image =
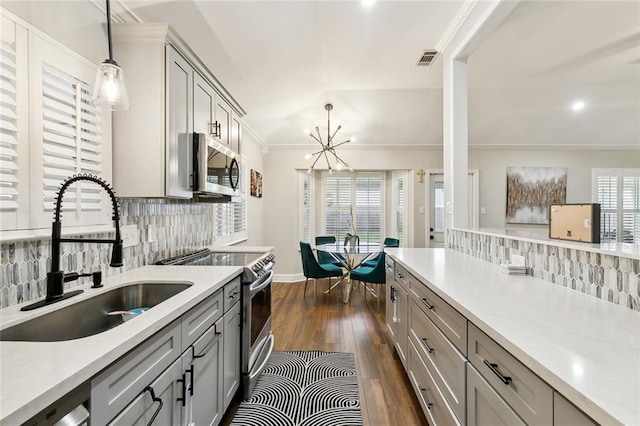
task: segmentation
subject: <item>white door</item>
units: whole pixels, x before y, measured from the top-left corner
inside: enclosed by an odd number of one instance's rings
[[[436,174],[431,174],[429,181],[430,185],[429,192],[429,225],[428,239],[429,237],[428,247],[436,248],[437,247],[444,247],[445,214],[444,197],[444,178],[443,174],[440,173]]]
[[[427,238],[428,240],[427,247],[436,248],[444,247],[445,215],[444,186],[444,174],[437,172],[429,173],[428,213],[427,228],[428,226]],[[478,174],[477,170],[470,170],[468,176],[468,209],[469,213],[468,224],[470,228],[477,228],[479,220],[478,211]]]

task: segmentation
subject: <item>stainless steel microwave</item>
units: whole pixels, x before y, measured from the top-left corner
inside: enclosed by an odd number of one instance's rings
[[[193,136],[193,192],[199,196],[218,198],[239,197],[239,192],[238,188],[240,176],[240,169],[238,161],[238,155],[227,146],[219,142],[207,134],[195,133]]]

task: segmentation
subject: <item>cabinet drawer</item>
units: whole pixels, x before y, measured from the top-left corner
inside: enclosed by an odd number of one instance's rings
[[[466,360],[459,352],[437,328],[416,303],[412,298],[410,304],[410,336],[418,352],[442,393],[460,422],[464,424],[465,420],[465,366]]]
[[[413,342],[409,340],[408,361],[409,369],[408,374],[412,385],[430,426],[450,425],[454,425],[458,426],[463,425],[458,420],[438,389],[431,375],[421,359]]]
[[[467,364],[467,415],[468,425],[473,426],[527,426],[514,412],[509,406],[481,376],[470,364]]]
[[[240,276],[230,282],[225,285],[224,290],[224,312],[227,312],[236,302],[240,300],[241,294],[241,280]]]
[[[410,293],[417,303],[427,315],[437,326],[444,335],[465,355],[467,354],[467,319],[433,292],[424,284],[416,280],[412,280]]]
[[[109,426],[146,426],[155,416],[154,423],[158,425],[174,425],[179,424],[181,417],[181,405],[177,403],[178,398],[182,397],[180,387],[178,383],[182,373],[180,360],[178,359],[153,382],[148,387],[153,390],[154,395],[158,400],[154,401],[150,391],[146,389],[117,416],[113,421],[109,423]],[[98,423],[91,418],[92,424],[104,424]]]
[[[413,277],[411,275],[405,268],[398,264],[395,264],[395,272],[394,277],[398,284],[402,286],[408,291],[410,287],[410,283]]]
[[[182,349],[183,351],[193,344],[198,337],[199,337],[221,317],[223,312],[223,289],[220,289],[211,296],[196,306],[182,317]]]
[[[180,322],[179,319],[146,341],[95,377],[91,383],[91,424],[106,424],[139,394],[157,377],[180,356],[181,347]]]
[[[469,360],[484,378],[528,425],[547,425],[552,424],[553,392],[552,388],[504,349],[470,322],[469,327]]]
[[[560,394],[554,391],[553,404],[553,411],[554,425],[571,426],[595,426],[598,424],[586,415]]]

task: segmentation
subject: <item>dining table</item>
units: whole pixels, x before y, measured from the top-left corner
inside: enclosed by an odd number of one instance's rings
[[[346,284],[343,296],[344,303],[350,303],[352,288],[352,282],[350,276],[350,272],[360,266],[366,261],[374,257],[381,252],[384,248],[383,244],[379,243],[363,243],[355,244],[345,243],[337,241],[336,243],[318,245],[313,248],[318,252],[324,252],[329,254],[336,262],[339,266],[347,270],[345,281]],[[331,287],[325,291],[327,292],[340,283],[340,280]]]

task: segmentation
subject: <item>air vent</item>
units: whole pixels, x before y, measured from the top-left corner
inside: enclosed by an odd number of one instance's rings
[[[427,66],[431,64],[437,55],[439,53],[435,50],[425,50],[422,54],[418,62],[417,61],[417,66]]]

